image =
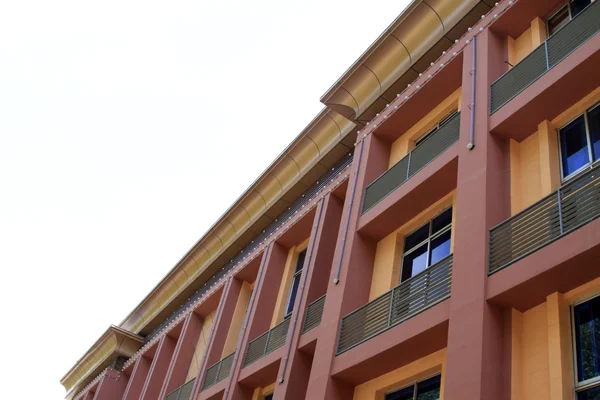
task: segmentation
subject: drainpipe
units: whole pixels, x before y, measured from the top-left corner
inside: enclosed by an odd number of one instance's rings
[[[475,104],[475,96],[476,74],[476,36],[473,36],[472,41],[472,67],[470,72],[471,76],[471,101],[469,106],[470,110],[470,131],[469,142],[467,146],[468,149],[471,150],[475,147],[474,138],[474,126],[475,116],[474,112]]]
[[[360,166],[361,162],[364,140],[359,143],[357,163],[356,169],[353,180],[351,190],[346,221],[345,222],[342,240],[339,260],[336,269],[335,279],[334,277],[333,283],[337,285],[339,282],[341,267],[346,241],[352,209],[353,201],[355,196],[355,192],[358,176]]]
[[[284,363],[281,376],[280,375],[279,384],[283,383],[288,364],[294,334],[297,324],[300,309],[300,305],[302,301],[308,276],[315,245],[317,240],[316,235],[321,225],[321,220],[324,203],[324,196],[320,201],[318,206],[319,210],[316,220],[315,228],[312,234],[312,242],[305,262],[306,266],[305,270],[302,271],[303,277],[302,284],[300,288],[300,292],[298,297],[298,306],[294,312],[292,326],[288,328],[291,333],[288,343],[286,354],[284,358]]]

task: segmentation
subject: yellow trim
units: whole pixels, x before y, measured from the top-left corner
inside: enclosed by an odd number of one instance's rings
[[[456,190],[453,190],[445,196],[399,228],[378,242],[377,245],[369,298],[369,302],[399,284],[401,269],[401,263],[403,252],[404,237],[421,226],[435,216],[451,206],[453,206],[452,221],[453,231],[455,228],[455,204]],[[453,251],[454,241],[454,234],[451,234],[451,252]]]
[[[193,357],[185,380],[186,382],[196,377],[201,363],[206,354],[210,332],[215,321],[214,322],[216,311],[214,311],[206,316],[203,321],[198,339],[196,345],[194,349]],[[210,365],[206,366],[210,368]]]
[[[445,366],[446,362],[446,348],[438,351],[381,376],[356,386],[354,392],[353,400],[383,400],[386,393],[403,388],[418,381],[435,375],[441,372],[441,387],[440,400],[444,399]]]
[[[289,249],[287,258],[282,277],[282,281],[280,285],[276,303],[275,306],[271,324],[271,328],[283,321],[292,279],[293,275],[293,271],[297,261],[299,253],[307,248],[310,238],[308,238],[301,243]]]
[[[572,120],[597,103],[600,99],[600,87],[593,91],[563,112],[551,121],[551,125],[557,129],[562,127]]]
[[[391,146],[389,165],[389,169],[410,152],[414,147],[415,142],[434,127],[442,118],[449,114],[452,110],[457,109],[460,111],[461,99],[461,88],[459,88],[440,103],[424,117],[393,142]]]

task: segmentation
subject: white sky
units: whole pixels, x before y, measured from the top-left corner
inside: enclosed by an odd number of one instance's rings
[[[0,1],[0,293],[2,349],[2,398],[62,399],[66,393],[58,381],[111,323],[118,324],[321,109],[318,99],[404,8],[408,1],[369,1],[339,0],[294,2],[261,0],[247,1],[34,1]]]

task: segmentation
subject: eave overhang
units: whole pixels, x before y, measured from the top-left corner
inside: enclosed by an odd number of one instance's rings
[[[407,7],[384,32],[335,83],[321,98],[322,103],[349,119],[354,121],[360,117],[378,98],[382,96],[430,50],[443,39],[453,39],[452,30],[474,7],[482,2],[478,0],[428,0],[426,1],[413,1]],[[410,81],[414,80],[414,75]]]
[[[111,325],[105,332],[84,355],[75,364],[61,379],[61,383],[65,388],[69,394],[74,393],[85,386],[98,374],[120,356],[127,358],[131,357],[141,346],[143,338],[119,327]]]

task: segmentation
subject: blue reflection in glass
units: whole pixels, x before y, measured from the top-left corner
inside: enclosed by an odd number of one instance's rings
[[[584,116],[581,116],[560,130],[560,134],[562,157],[563,173],[565,177],[576,171],[590,162],[588,150]]]
[[[431,250],[430,265],[434,264],[446,257],[450,254],[451,232],[447,231],[436,238],[432,241],[431,246]]]

